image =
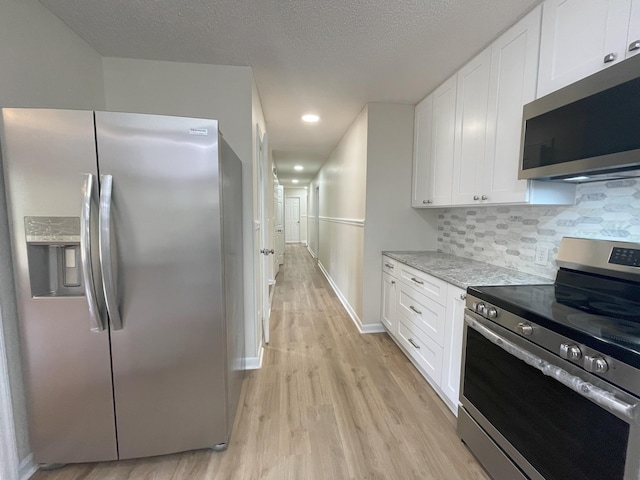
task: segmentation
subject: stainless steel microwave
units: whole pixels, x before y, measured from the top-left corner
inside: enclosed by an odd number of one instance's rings
[[[557,180],[571,181],[576,183],[628,177],[640,177],[640,54],[541,98],[524,106],[519,179]]]

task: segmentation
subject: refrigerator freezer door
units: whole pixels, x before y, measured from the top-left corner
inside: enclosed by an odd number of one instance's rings
[[[93,112],[29,109],[2,109],[1,143],[12,246],[25,377],[30,418],[30,443],[37,463],[65,463],[113,460],[117,458],[109,351],[109,331],[93,332],[80,267],[80,217],[83,201],[83,184],[87,173],[97,174]],[[93,224],[91,233],[97,248],[97,225]],[[97,294],[98,310],[104,316],[104,304]],[[93,255],[95,270],[99,273],[98,255]],[[94,195],[93,216],[97,219],[97,203]]]
[[[111,226],[115,250],[112,254],[117,306],[122,319],[122,329],[111,330],[115,404],[120,459],[134,458],[209,447],[227,440],[225,388],[226,373],[225,334],[220,228],[218,130],[217,121],[107,112],[95,112],[100,175],[112,175]]]

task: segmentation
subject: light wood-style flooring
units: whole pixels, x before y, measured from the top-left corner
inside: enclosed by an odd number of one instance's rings
[[[412,479],[485,480],[489,478],[455,434],[455,418],[386,333],[360,335],[304,245],[287,245],[284,264],[277,278],[271,313],[271,340],[265,352],[263,369],[248,373],[229,448],[224,453],[205,450],[138,460],[67,466],[61,470],[35,473],[32,480],[85,480],[116,479],[175,480],[179,479],[236,480],[408,480]]]

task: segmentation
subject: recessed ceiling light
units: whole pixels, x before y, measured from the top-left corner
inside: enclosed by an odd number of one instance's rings
[[[296,165],[295,167],[294,165],[294,170],[298,171],[302,171],[304,168],[304,167],[300,165]]]
[[[290,180],[293,182],[291,183],[297,184],[299,181],[300,180],[294,179]]]
[[[314,114],[306,114],[302,116],[302,120],[309,123],[315,123],[319,121],[320,119],[320,117],[318,115]]]

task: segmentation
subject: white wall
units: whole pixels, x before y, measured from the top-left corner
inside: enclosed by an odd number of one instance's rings
[[[35,0],[0,0],[0,107],[33,107],[83,109],[104,109],[102,66],[100,55],[47,10]],[[0,193],[0,301],[1,321],[7,353],[19,461],[25,459],[31,450],[28,441],[26,410],[19,352],[18,330],[7,221],[5,211],[5,195],[3,189]]]
[[[361,318],[363,325],[380,324],[381,272],[381,251],[386,250],[435,250],[437,246],[437,213],[432,210],[422,209],[414,209],[410,207],[413,146],[414,106],[408,105],[369,103],[368,109],[366,203],[363,272],[363,314]]]
[[[264,121],[258,97],[253,94],[255,88],[251,68],[174,62],[111,58],[103,58],[106,109],[114,111],[124,111],[210,118],[219,119],[221,132],[243,163],[243,199],[245,314],[246,357],[256,357],[260,335],[256,330],[253,233],[255,213],[254,197],[255,135],[255,122],[260,123],[264,132]]]
[[[320,223],[319,262],[334,282],[358,318],[362,316],[362,278],[367,158],[367,108],[366,105],[309,186],[312,197],[317,185],[320,190],[319,215]]]
[[[285,187],[284,190],[285,199],[291,197],[295,197],[300,199],[300,242],[307,246],[308,228],[308,213],[307,209],[308,205],[308,191],[304,188],[299,188]]]

